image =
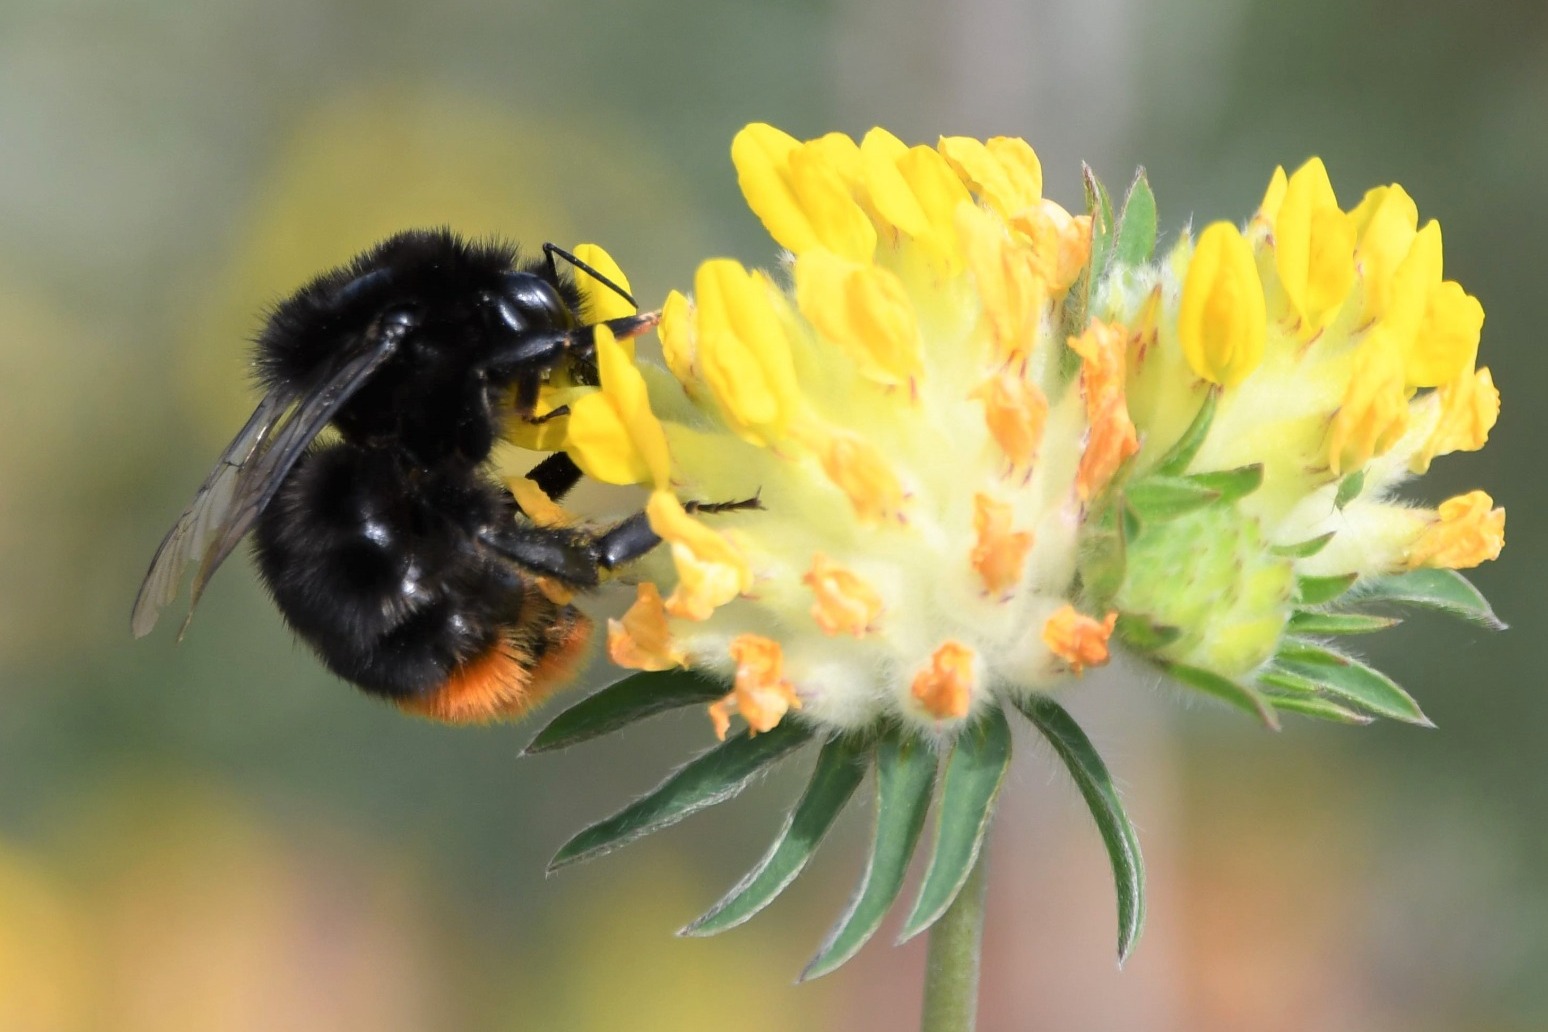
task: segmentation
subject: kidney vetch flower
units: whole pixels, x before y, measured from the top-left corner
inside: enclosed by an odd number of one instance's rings
[[[610,661],[637,674],[577,704],[538,735],[533,751],[574,743],[671,707],[701,703],[720,745],[690,762],[651,793],[571,840],[554,865],[595,856],[732,795],[768,764],[810,741],[821,745],[809,785],[762,864],[686,932],[705,935],[747,920],[796,877],[868,768],[875,767],[876,830],[862,887],[804,974],[827,973],[861,948],[896,898],[933,799],[936,818],[930,864],[902,936],[917,934],[945,913],[973,871],[1010,753],[1009,714],[1029,718],[1070,768],[1103,833],[1119,888],[1119,957],[1131,948],[1143,917],[1143,878],[1136,839],[1101,758],[1054,697],[1063,685],[1122,651],[1273,726],[1286,713],[1356,723],[1378,716],[1428,723],[1407,692],[1335,642],[1395,623],[1378,604],[1429,605],[1497,627],[1487,603],[1456,571],[1498,556],[1505,514],[1480,490],[1429,508],[1397,498],[1396,490],[1442,455],[1483,447],[1500,406],[1488,369],[1476,367],[1483,308],[1442,270],[1440,230],[1398,185],[1377,187],[1344,209],[1320,160],[1274,174],[1252,218],[1184,232],[1158,256],[1156,203],[1142,171],[1118,204],[1087,169],[1087,212],[1075,215],[1043,196],[1040,160],[1023,140],[946,138],[910,146],[884,130],[801,141],[757,123],[738,133],[730,149],[745,200],[786,255],[774,273],[715,258],[700,265],[690,291],[666,298],[659,327],[664,368],[601,335],[599,388],[556,385],[571,414],[542,428],[592,478],[648,488],[647,518],[665,544],[627,571],[635,601],[606,631]],[[587,261],[623,279],[599,251]]]

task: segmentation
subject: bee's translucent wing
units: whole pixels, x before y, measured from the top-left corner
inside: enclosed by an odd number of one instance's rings
[[[265,396],[247,423],[224,451],[186,509],[160,543],[136,597],[131,616],[131,630],[135,637],[142,637],[153,629],[161,611],[175,598],[185,569],[204,552],[216,529],[225,519],[244,469],[292,400],[292,393],[276,390]]]
[[[268,394],[216,464],[188,507],[161,542],[136,598],[131,617],[131,631],[137,638],[150,632],[162,611],[174,598],[188,565],[199,562],[191,589],[190,614],[208,580],[237,545],[272,498],[299,457],[345,403],[395,350],[407,327],[395,323],[362,337],[361,346],[347,349],[319,374],[314,385],[303,392],[277,389]]]

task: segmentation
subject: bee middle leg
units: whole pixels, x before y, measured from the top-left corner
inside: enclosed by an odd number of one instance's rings
[[[491,550],[532,573],[550,576],[575,589],[594,588],[601,580],[601,571],[609,571],[642,557],[659,545],[662,540],[650,526],[646,512],[638,512],[598,534],[579,528],[515,525],[487,529],[479,535],[479,541]],[[687,503],[684,508],[691,512],[715,513],[763,507],[757,496],[740,501],[721,503]],[[553,458],[540,463],[534,474]]]

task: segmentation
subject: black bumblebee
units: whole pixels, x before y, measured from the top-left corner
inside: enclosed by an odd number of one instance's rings
[[[514,402],[515,416],[532,421],[541,386],[562,369],[578,383],[596,383],[594,330],[601,324],[623,339],[654,327],[654,313],[586,324],[579,290],[553,263],[561,256],[634,304],[625,291],[559,248],[545,244],[545,260],[522,260],[512,246],[467,242],[441,229],[401,233],[307,284],[274,309],[257,342],[256,365],[265,396],[158,548],[133,607],[131,631],[144,636],[176,593],[186,567],[196,562],[192,600],[251,528],[261,576],[287,622],[337,675],[412,712],[455,722],[517,715],[563,682],[577,665],[589,634],[589,620],[538,584],[540,576],[574,591],[594,587],[604,571],[642,555],[660,542],[640,513],[604,530],[535,525],[489,469],[490,455]],[[555,500],[577,483],[582,471],[558,452],[527,475]],[[325,444],[314,439],[330,424],[339,435]]]

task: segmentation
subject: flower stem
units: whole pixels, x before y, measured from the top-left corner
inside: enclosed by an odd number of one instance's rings
[[[921,1032],[971,1032],[975,1028],[986,888],[985,857],[982,850],[955,900],[929,931],[926,975]]]

